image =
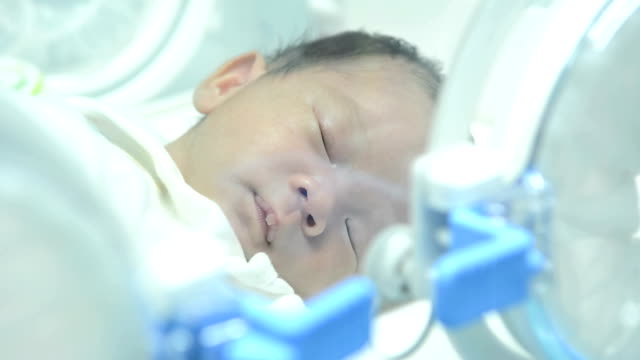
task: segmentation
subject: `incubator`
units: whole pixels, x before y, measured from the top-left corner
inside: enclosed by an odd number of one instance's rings
[[[230,359],[280,359],[381,358],[390,357],[454,359],[634,359],[640,357],[640,214],[640,104],[635,97],[640,85],[640,1],[636,0],[489,0],[478,3],[460,43],[440,99],[428,147],[412,166],[411,224],[393,226],[380,233],[371,245],[363,277],[349,279],[310,301],[305,310],[270,309],[263,299],[228,285],[223,273],[204,271],[175,286],[162,317],[146,308],[137,279],[125,282],[134,266],[124,243],[111,241],[129,237],[118,215],[104,204],[103,194],[88,181],[87,168],[65,145],[49,135],[53,130],[43,117],[74,117],[53,106],[31,110],[21,95],[0,92],[0,218],[3,272],[7,306],[0,306],[3,354],[44,356],[50,348],[65,356],[87,358]],[[91,2],[69,5],[79,19],[105,14],[121,24],[112,41],[89,53],[72,57],[55,53],[86,48],[70,42],[45,56],[28,39],[38,33],[43,45],[53,47],[62,37],[87,44],[94,31],[105,31],[96,21],[67,27],[87,26],[84,32],[69,32],[66,25],[46,33],[43,28],[61,10],[52,4],[38,10],[33,1],[7,7],[10,20],[29,28],[29,36],[15,31],[16,23],[0,23],[0,35],[16,40],[0,51],[9,58],[0,63],[1,80],[17,92],[90,95],[165,125],[161,138],[173,131],[165,120],[176,113],[194,118],[191,109],[183,110],[183,96],[141,106],[134,105],[181,91],[205,74],[190,71],[202,59],[202,48],[226,38],[223,13],[240,9],[236,2],[164,1]],[[341,2],[288,3],[287,10],[300,15],[286,25],[273,16],[268,24],[254,25],[266,42],[310,24],[328,32],[349,21],[340,17]],[[44,308],[61,316],[73,315],[65,321],[53,321],[33,335],[40,347],[33,349],[17,340],[31,330],[26,319]],[[384,353],[382,345],[410,338],[417,342],[404,354]],[[53,288],[60,294],[44,305],[37,301]],[[396,306],[375,323],[374,310]],[[86,75],[99,67],[107,70],[88,82]],[[7,313],[4,308],[20,312],[20,302],[29,314]],[[255,46],[253,38],[232,46]]]
[[[406,282],[433,300],[432,315],[444,326],[462,358],[632,359],[640,355],[638,313],[639,286],[635,280],[639,270],[637,183],[640,149],[634,139],[640,129],[636,116],[639,107],[630,94],[638,77],[637,56],[631,45],[638,35],[638,1],[602,1],[562,2],[517,1],[508,3],[488,2],[480,8],[456,60],[439,106],[431,145],[426,155],[416,161],[414,171],[413,229],[389,233],[387,237],[414,236],[421,265],[429,269],[413,280],[409,275]],[[430,284],[429,289],[420,289],[425,281]]]
[[[45,77],[42,91],[58,94],[91,96],[113,104],[137,105],[152,99],[162,98],[190,90],[231,53],[240,53],[252,50],[267,51],[294,40],[308,28],[321,32],[340,24],[340,17],[329,9],[310,7],[306,2],[284,1],[275,6],[249,0],[233,1],[196,1],[170,0],[158,2],[146,0],[124,1],[89,0],[67,1],[30,1],[3,1],[0,5],[0,54],[5,58],[36,66]]]

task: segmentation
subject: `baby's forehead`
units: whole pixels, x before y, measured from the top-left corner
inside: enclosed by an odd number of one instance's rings
[[[367,57],[344,61],[327,63],[299,70],[288,75],[288,81],[301,89],[321,96],[340,100],[344,103],[351,102],[363,112],[367,112],[374,115],[379,113],[382,117],[384,112],[413,111],[423,117],[430,117],[433,105],[433,98],[427,89],[421,84],[421,80],[411,70],[412,65],[403,60],[397,59],[374,57]]]
[[[370,55],[353,57],[337,60],[322,60],[299,66],[285,72],[277,71],[272,73],[268,71],[267,76],[272,76],[280,79],[297,81],[306,78],[317,80],[324,79],[324,83],[332,83],[342,86],[346,84],[363,83],[385,83],[389,86],[397,86],[401,84],[406,88],[425,91],[428,98],[432,98],[423,85],[424,79],[417,75],[420,71],[419,66],[401,58],[394,58],[387,56],[374,56]]]
[[[345,141],[363,143],[361,157],[354,159],[353,165],[355,169],[389,183],[408,187],[409,172],[412,161],[425,149],[431,120],[432,108],[431,103],[422,96],[418,96],[410,92],[388,89],[382,93],[364,94],[371,89],[365,89],[362,94],[354,94],[353,108],[349,113],[356,118],[356,132],[345,134]]]

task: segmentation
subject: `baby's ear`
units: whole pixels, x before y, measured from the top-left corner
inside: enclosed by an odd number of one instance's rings
[[[217,106],[231,96],[237,91],[266,72],[266,64],[262,55],[256,52],[251,52],[233,58],[220,67],[217,71],[204,80],[196,89],[194,93],[193,100],[195,108],[202,114],[208,114]]]

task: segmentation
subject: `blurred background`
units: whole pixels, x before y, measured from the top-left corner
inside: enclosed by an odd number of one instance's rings
[[[398,36],[416,44],[423,54],[440,59],[446,68],[453,57],[455,46],[478,0],[427,1],[409,0],[394,4],[385,1],[301,0],[266,1],[244,0],[74,0],[66,1],[24,0],[20,1],[2,0],[0,4],[0,56],[33,65],[45,76],[41,88],[48,92],[96,96],[113,103],[130,104],[168,96],[188,91],[229,57],[246,51],[257,50],[268,54],[291,42],[350,29],[363,29]]]

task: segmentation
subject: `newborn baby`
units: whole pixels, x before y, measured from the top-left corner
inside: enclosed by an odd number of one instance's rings
[[[257,53],[249,53],[233,58],[200,84],[194,94],[194,105],[205,117],[200,123],[167,147],[187,183],[195,190],[218,204],[228,219],[247,259],[261,252],[266,253],[281,277],[289,283],[298,294],[308,297],[357,271],[371,238],[386,225],[407,220],[407,187],[410,161],[425,148],[425,140],[441,78],[437,65],[418,54],[414,47],[396,38],[359,32],[348,32],[289,47],[267,60]]]

